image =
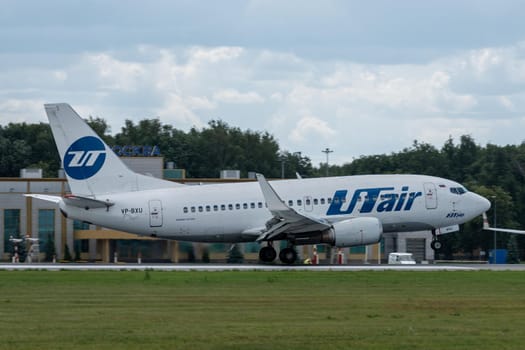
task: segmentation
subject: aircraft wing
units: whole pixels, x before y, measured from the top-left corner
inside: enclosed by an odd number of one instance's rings
[[[256,174],[262,192],[273,218],[266,223],[266,230],[263,231],[258,238],[257,241],[271,240],[283,233],[289,233],[310,232],[326,230],[331,227],[330,223],[324,220],[301,214],[286,205],[262,174]]]
[[[486,213],[483,213],[483,230],[487,230],[492,231],[509,233],[518,234],[525,234],[525,230],[510,229],[502,228],[494,228],[489,226],[488,219]]]

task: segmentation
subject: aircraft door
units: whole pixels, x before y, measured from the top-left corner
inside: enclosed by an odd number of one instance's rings
[[[303,198],[304,204],[304,210],[307,212],[311,212],[313,209],[313,201],[311,196],[306,196]]]
[[[162,210],[162,205],[160,200],[151,200],[150,199],[149,204],[150,228],[151,227],[161,227],[163,223]]]
[[[435,185],[432,183],[424,183],[424,192],[426,208],[429,209],[436,209],[438,204],[437,199],[437,194]]]

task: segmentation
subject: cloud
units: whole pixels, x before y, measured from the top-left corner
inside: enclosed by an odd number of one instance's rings
[[[334,136],[337,132],[329,126],[327,122],[313,116],[305,116],[298,121],[295,127],[290,134],[289,139],[296,143],[300,143],[305,141],[314,140],[320,137],[321,138],[327,140]]]
[[[234,89],[224,89],[226,90],[221,90],[215,93],[213,96],[214,101],[218,102],[236,104],[245,104],[262,103],[266,100],[257,93],[252,91],[253,92],[242,93]]]
[[[511,46],[462,51],[422,64],[387,65],[355,62],[347,59],[313,60],[292,52],[234,46],[201,47],[191,46],[173,48],[144,45],[122,51],[81,53],[72,56],[61,65],[45,64],[35,61],[12,70],[0,67],[0,108],[1,122],[43,119],[42,104],[46,102],[67,101],[83,112],[109,119],[112,130],[118,131],[126,117],[135,121],[149,117],[160,117],[163,123],[173,123],[174,127],[185,130],[193,126],[201,127],[209,120],[219,117],[232,125],[255,130],[265,130],[275,135],[284,149],[301,152],[312,157],[313,163],[325,161],[319,150],[328,147],[335,149],[334,160],[347,161],[362,154],[389,153],[410,146],[414,138],[440,146],[451,135],[470,134],[476,139],[521,142],[522,138],[518,130],[501,121],[520,123],[525,114],[525,53],[522,42]]]

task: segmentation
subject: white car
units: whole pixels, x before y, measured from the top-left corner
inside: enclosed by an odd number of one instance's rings
[[[389,264],[416,264],[416,262],[413,257],[412,253],[403,253],[394,252],[389,254],[388,263]]]

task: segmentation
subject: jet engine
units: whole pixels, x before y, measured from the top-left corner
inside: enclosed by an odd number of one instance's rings
[[[377,218],[369,217],[360,217],[346,220],[334,223],[330,229],[317,233],[306,233],[296,234],[289,238],[294,245],[319,244],[327,244],[339,247],[346,247],[371,244],[376,243],[381,239],[381,235],[383,231],[381,222]]]
[[[359,218],[350,219],[335,223],[330,231],[333,231],[334,241],[333,245],[339,247],[346,247],[371,244],[376,243],[381,239],[382,229],[382,225],[378,219],[373,217],[363,217]]]

